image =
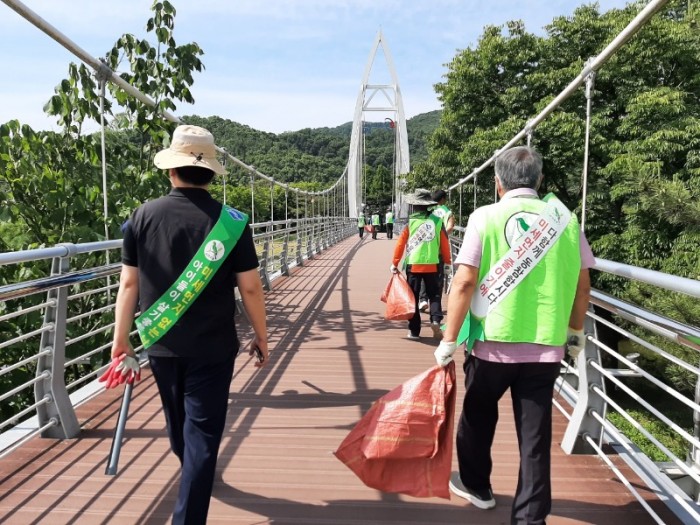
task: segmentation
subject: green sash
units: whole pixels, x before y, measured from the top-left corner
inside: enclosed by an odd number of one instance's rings
[[[143,345],[147,349],[163,337],[188,309],[207,285],[238,241],[247,225],[248,217],[243,213],[224,205],[218,220],[182,273],[163,295],[136,319],[137,329]]]

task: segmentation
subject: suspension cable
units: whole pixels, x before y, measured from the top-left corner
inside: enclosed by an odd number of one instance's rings
[[[586,109],[586,121],[584,147],[583,171],[582,180],[582,208],[580,229],[584,232],[586,218],[587,204],[588,167],[589,165],[589,155],[590,133],[591,121],[592,101],[596,71],[591,71],[586,80],[585,95],[587,100]]]

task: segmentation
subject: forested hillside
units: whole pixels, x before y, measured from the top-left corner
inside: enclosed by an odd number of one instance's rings
[[[309,182],[332,183],[342,174],[348,159],[352,123],[346,123],[333,128],[316,128],[278,134],[263,132],[227,119],[212,117],[185,116],[183,120],[189,123],[199,125],[211,130],[220,145],[237,158],[282,182]],[[386,127],[383,123],[366,123],[366,159],[368,167],[373,170],[381,166],[391,168],[393,160],[394,136],[395,131]],[[407,120],[410,153],[412,162],[427,159],[427,138],[438,126],[440,111],[434,111],[419,115]]]

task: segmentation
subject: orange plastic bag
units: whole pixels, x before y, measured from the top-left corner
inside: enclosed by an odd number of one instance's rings
[[[387,304],[385,312],[385,319],[390,320],[407,320],[412,318],[416,311],[415,298],[412,290],[403,274],[399,273],[393,273],[391,278],[380,299]]]
[[[374,226],[372,225],[365,225],[364,230],[370,233],[372,233],[374,230]]]
[[[334,454],[368,486],[386,492],[394,492],[417,497],[438,497],[450,499],[449,486],[452,461],[454,415],[456,399],[455,377],[455,366],[452,362],[445,367],[436,366],[418,375],[391,391],[376,402],[342,442]]]

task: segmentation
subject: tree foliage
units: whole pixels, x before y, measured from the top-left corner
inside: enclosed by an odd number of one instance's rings
[[[700,111],[700,32],[686,2],[675,1],[654,17],[596,73],[593,91],[586,222],[586,234],[597,256],[693,279],[700,279]],[[435,86],[444,107],[439,126],[430,139],[428,160],[415,167],[411,183],[429,187],[449,186],[479,166],[519,131],[580,73],[589,57],[597,56],[645,5],[638,2],[600,14],[597,4],[580,6],[571,16],[559,16],[550,23],[541,37],[526,31],[521,21],[486,27],[476,46],[461,50],[449,64],[445,80]],[[585,91],[581,88],[534,130],[532,145],[543,154],[545,179],[543,190],[555,192],[569,207],[581,215],[583,191],[582,174],[586,117]],[[700,325],[700,309],[695,300],[593,272],[597,286],[692,325]],[[493,172],[488,170],[478,179],[477,204],[493,203]]]

